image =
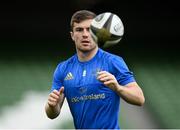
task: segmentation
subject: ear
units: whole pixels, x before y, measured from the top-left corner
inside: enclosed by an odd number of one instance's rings
[[[74,33],[71,31],[70,32],[71,38],[74,42]]]

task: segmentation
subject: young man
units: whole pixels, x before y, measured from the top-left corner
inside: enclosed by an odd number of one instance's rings
[[[94,42],[90,34],[89,30],[92,19],[96,16],[94,13],[86,10],[82,10],[74,13],[71,20],[71,25],[72,31],[70,32],[72,39],[75,44],[77,54],[65,61],[60,63],[57,67],[54,73],[53,82],[51,92],[49,95],[45,109],[47,116],[52,119],[56,118],[60,113],[63,103],[65,96],[67,100],[74,120],[74,124],[76,129],[89,129],[87,128],[96,129],[119,129],[118,121],[120,100],[120,97],[124,99],[128,103],[141,106],[145,100],[143,93],[141,89],[136,82],[133,76],[132,72],[130,72],[127,66],[121,57],[109,53],[102,50],[103,49],[98,48],[98,44]]]

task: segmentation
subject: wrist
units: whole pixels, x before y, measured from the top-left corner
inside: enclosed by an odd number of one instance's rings
[[[119,94],[122,93],[123,89],[123,86],[122,86],[118,84],[115,91]]]
[[[60,112],[60,108],[59,110],[58,105],[54,106],[53,106],[48,103],[46,103],[46,113],[48,117],[52,119],[56,118],[59,114]]]

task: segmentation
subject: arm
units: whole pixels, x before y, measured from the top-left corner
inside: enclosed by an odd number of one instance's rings
[[[127,102],[131,104],[138,105],[138,106],[142,106],[144,104],[145,100],[142,90],[136,82],[130,82],[132,83],[127,83],[129,84],[125,85],[125,87],[118,84],[115,90],[119,96],[120,96]]]
[[[128,83],[127,85],[123,86],[122,86],[119,84],[114,76],[115,75],[110,74],[110,73],[105,71],[101,71],[98,76],[97,79],[101,81],[105,85],[114,91],[120,96],[127,102],[131,104],[136,105],[142,106],[144,104],[145,100],[143,93],[141,89],[137,83],[135,82]]]
[[[63,94],[64,90],[64,87],[61,87],[59,91],[55,90],[49,94],[48,100],[45,106],[45,110],[46,114],[50,119],[54,119],[55,118],[60,114],[61,108],[63,104],[64,100],[64,92]]]

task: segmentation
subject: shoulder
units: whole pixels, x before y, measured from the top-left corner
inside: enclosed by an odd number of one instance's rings
[[[108,65],[109,71],[113,73],[125,71],[123,70],[129,70],[127,65],[122,57],[115,54],[110,53],[106,51],[103,51],[103,56],[101,56],[105,58],[103,58],[105,63]]]
[[[74,63],[74,62],[76,59],[76,55],[73,55],[73,56],[69,58],[66,60],[59,62],[56,68],[56,72],[57,71],[61,70],[62,71],[66,70],[69,65]]]
[[[102,57],[107,60],[107,61],[111,63],[114,62],[124,62],[123,58],[122,57],[115,54],[110,53],[101,49],[100,51],[101,53],[101,57]]]
[[[67,60],[62,61],[57,65],[60,66],[64,66],[74,63],[74,62],[76,59],[76,55],[73,55],[73,56],[67,59]]]

